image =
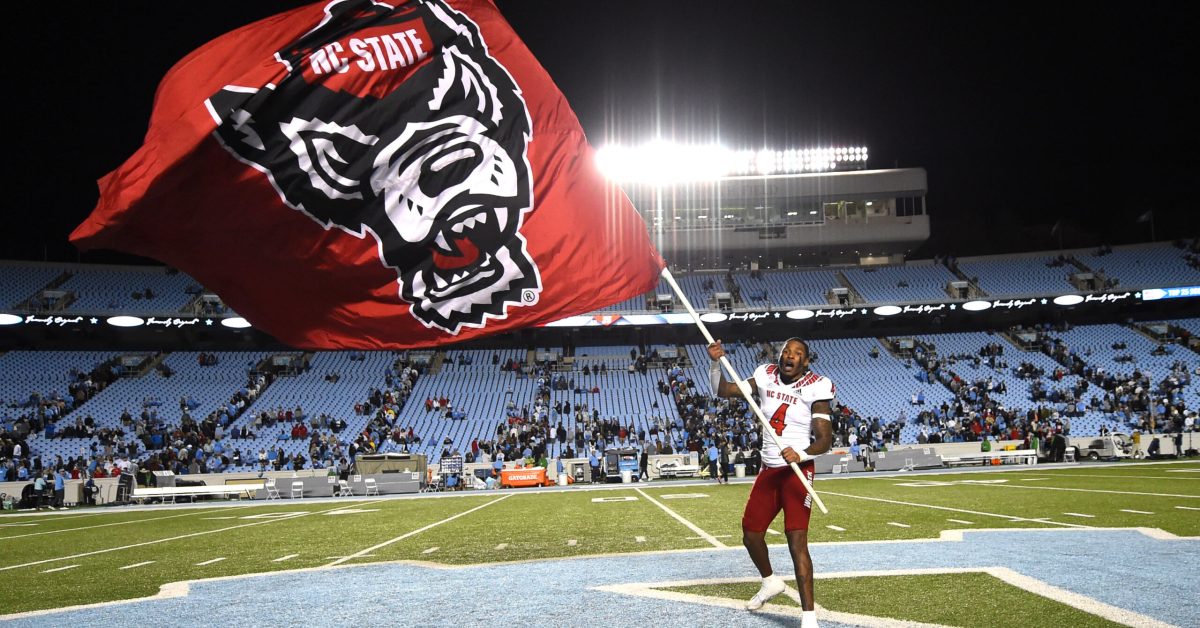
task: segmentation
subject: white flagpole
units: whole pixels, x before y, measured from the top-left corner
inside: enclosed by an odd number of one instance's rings
[[[761,424],[764,432],[781,450],[785,447],[780,442],[761,409],[754,399],[752,392],[746,382],[742,380],[727,357],[723,355],[720,359],[721,364],[731,379],[737,386]],[[661,276],[666,280],[689,313],[697,326],[709,344],[714,344],[715,340],[704,324],[699,315],[685,295],[668,268],[663,268]],[[823,514],[829,514],[823,502],[803,473],[797,463],[790,463],[791,467],[802,483],[808,493]]]

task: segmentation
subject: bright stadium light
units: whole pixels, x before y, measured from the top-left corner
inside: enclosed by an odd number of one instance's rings
[[[660,186],[691,182],[714,181],[728,177],[747,176],[763,176],[828,171],[842,166],[857,167],[866,160],[866,147],[839,147],[777,150],[764,148],[757,150],[733,150],[718,145],[686,144],[674,144],[660,139],[638,146],[611,145],[599,148],[596,152],[596,165],[605,177],[613,181],[645,184]]]
[[[118,316],[109,317],[106,322],[111,325],[118,327],[134,327],[143,325],[146,322],[142,318],[133,316],[122,315]]]
[[[242,317],[232,317],[228,318],[221,319],[221,325],[229,328],[238,329],[242,329],[251,327],[251,323]]]
[[[4,326],[20,324],[24,320],[21,316],[5,313],[0,315],[0,326]]]

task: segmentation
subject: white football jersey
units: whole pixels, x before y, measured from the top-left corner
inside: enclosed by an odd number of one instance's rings
[[[752,377],[757,387],[759,405],[772,428],[775,436],[784,446],[799,452],[807,448],[811,443],[812,403],[819,401],[832,401],[835,396],[835,386],[829,379],[810,371],[791,384],[781,384],[777,364],[764,364],[757,368]],[[769,435],[763,434],[762,457],[764,465],[771,467],[779,467],[788,465],[781,454],[782,450]]]

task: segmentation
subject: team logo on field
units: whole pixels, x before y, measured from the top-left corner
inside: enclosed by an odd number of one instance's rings
[[[541,292],[540,276],[519,230],[533,202],[531,171],[526,155],[532,132],[528,109],[512,76],[490,55],[477,24],[439,0],[432,0],[397,9],[363,0],[337,0],[325,6],[325,18],[313,30],[276,53],[276,61],[287,69],[286,77],[262,89],[226,86],[205,102],[218,124],[215,136],[238,158],[266,175],[283,203],[310,216],[327,229],[336,227],[361,238],[369,234],[377,241],[381,262],[398,273],[399,295],[422,324],[451,334],[507,317],[509,307],[535,305]]]

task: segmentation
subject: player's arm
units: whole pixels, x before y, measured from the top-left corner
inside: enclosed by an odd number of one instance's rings
[[[719,359],[726,354],[719,339],[708,346],[707,350],[713,362],[710,366],[710,382],[714,396],[725,398],[741,397],[741,393],[736,383],[730,382],[725,379]],[[752,377],[747,382],[752,393],[757,393],[757,387]]]
[[[789,463],[800,463],[808,459],[828,452],[832,446],[833,436],[831,416],[831,405],[829,400],[814,401],[811,407],[812,419],[811,423],[812,443],[800,453],[789,447],[785,448],[781,453],[782,457]]]
[[[810,456],[816,456],[826,453],[831,449],[833,441],[833,435],[831,414],[832,410],[830,400],[815,401],[811,406],[812,416],[811,429],[814,439],[811,445],[804,451]]]

